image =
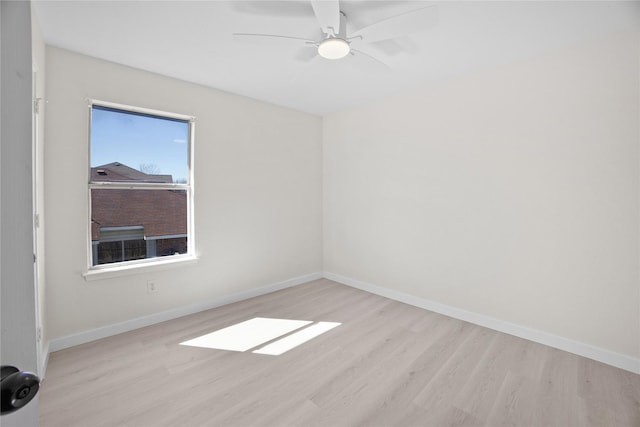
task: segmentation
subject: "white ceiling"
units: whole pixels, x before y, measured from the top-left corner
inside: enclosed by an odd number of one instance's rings
[[[347,16],[349,33],[385,18],[430,5],[437,7],[438,22],[435,27],[396,39],[362,46],[363,50],[386,63],[390,71],[361,55],[333,61],[318,57],[310,60],[315,50],[280,42],[264,43],[237,39],[233,32],[266,33],[318,39],[320,30],[309,1],[85,1],[33,1],[33,9],[46,43],[96,57],[303,111],[321,115],[365,104],[369,102],[462,75],[528,57],[621,30],[640,27],[640,2],[489,2],[343,1],[340,8]]]

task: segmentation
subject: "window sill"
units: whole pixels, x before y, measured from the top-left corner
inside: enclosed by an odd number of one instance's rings
[[[100,268],[91,269],[82,275],[86,281],[100,280],[131,275],[164,270],[172,268],[188,266],[196,263],[198,258],[194,256],[179,256],[179,257],[148,262]]]

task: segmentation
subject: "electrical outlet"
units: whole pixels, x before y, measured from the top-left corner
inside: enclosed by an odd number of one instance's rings
[[[154,293],[158,291],[158,289],[155,281],[150,280],[148,281],[147,282],[147,292],[150,293]]]

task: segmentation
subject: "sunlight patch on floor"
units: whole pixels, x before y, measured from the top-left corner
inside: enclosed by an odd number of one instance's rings
[[[180,345],[243,352],[264,345],[252,353],[272,355],[280,355],[340,325],[340,323],[332,322],[318,322],[310,326],[314,321],[267,318],[257,317],[180,343]]]
[[[340,323],[332,322],[319,322],[276,341],[265,346],[257,350],[253,351],[253,353],[273,355],[280,355],[326,332],[340,325]]]

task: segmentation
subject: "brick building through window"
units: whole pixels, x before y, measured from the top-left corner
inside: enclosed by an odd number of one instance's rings
[[[163,189],[93,188],[91,192],[91,218],[92,264],[96,265],[187,253],[187,192],[182,189]],[[91,182],[119,182],[172,183],[172,176],[148,174],[117,162],[91,168]]]

